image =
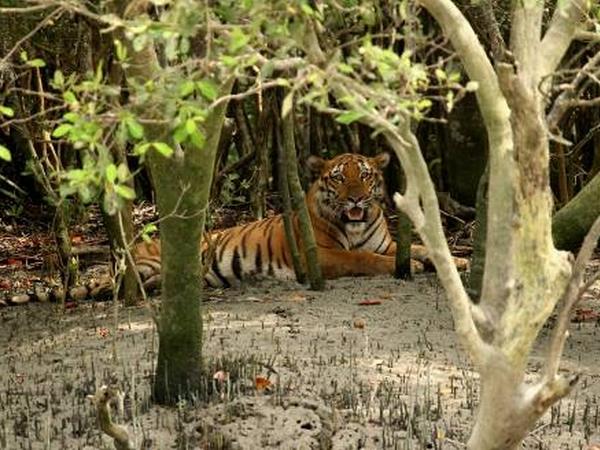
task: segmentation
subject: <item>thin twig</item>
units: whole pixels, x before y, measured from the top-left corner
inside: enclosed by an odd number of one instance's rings
[[[42,20],[28,33],[16,43],[13,47],[0,61],[0,67],[2,67],[10,58],[21,46],[25,42],[28,40],[57,16],[61,14],[64,10],[61,6],[47,16]]]

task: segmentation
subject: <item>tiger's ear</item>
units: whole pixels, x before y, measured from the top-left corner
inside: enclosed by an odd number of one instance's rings
[[[313,174],[320,175],[326,163],[326,160],[318,156],[312,155],[307,159],[306,164],[309,169]]]
[[[375,156],[375,157],[371,158],[374,165],[380,169],[384,168],[389,164],[390,160],[390,154],[387,152],[382,152]]]

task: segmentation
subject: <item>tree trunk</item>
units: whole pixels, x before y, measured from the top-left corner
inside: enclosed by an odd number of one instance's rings
[[[277,144],[278,152],[277,156],[279,192],[280,191],[283,214],[285,234],[286,240],[289,246],[296,278],[299,283],[304,283],[306,276],[302,264],[294,230],[293,222],[294,218],[292,203],[290,196],[290,186],[287,171],[289,164],[287,160],[287,151],[283,141],[280,122],[275,131],[277,138]]]
[[[565,253],[557,251],[553,245],[551,230],[552,197],[549,187],[549,148],[544,113],[544,98],[541,93],[564,54],[585,14],[587,6],[577,0],[556,7],[553,18],[542,39],[543,4],[535,1],[514,3],[511,36],[511,48],[516,64],[498,63],[496,73],[472,29],[453,3],[448,0],[419,0],[442,27],[461,59],[470,79],[478,83],[477,98],[488,133],[490,156],[485,270],[480,307],[463,312],[467,316],[478,317],[478,333],[462,334],[458,321],[456,326],[480,374],[481,396],[474,428],[467,447],[474,450],[518,448],[528,431],[550,406],[571,391],[573,381],[558,375],[557,353],[550,355],[546,372],[537,383],[525,383],[525,373],[529,354],[539,331],[570,284],[571,267]],[[444,283],[443,268],[439,266],[434,252],[432,258]],[[428,245],[429,250],[435,252],[435,246]],[[449,298],[455,297],[447,287]]]
[[[290,190],[295,206],[297,213],[298,224],[302,241],[302,247],[311,289],[316,290],[323,290],[325,285],[317,255],[317,248],[310,218],[304,195],[298,173],[294,135],[293,116],[290,110],[288,114],[282,118],[283,138],[283,145],[285,149],[287,164],[287,173]]]
[[[173,405],[182,397],[190,398],[199,392],[203,384],[201,363],[202,327],[200,304],[202,290],[200,244],[203,233],[216,153],[228,103],[224,101],[210,110],[205,121],[199,126],[207,140],[201,149],[191,145],[185,149],[175,144],[175,151],[169,159],[154,151],[149,151],[147,155],[156,192],[157,205],[161,220],[161,250],[162,306],[158,321],[159,343],[158,359],[153,388],[154,399],[159,403]],[[127,41],[130,58],[126,71],[127,81],[134,81],[140,85],[151,80],[155,83],[160,80],[162,71],[152,41],[138,51]],[[169,129],[156,123],[145,127],[145,134],[149,142],[166,141],[173,144],[168,134]],[[151,114],[161,114],[160,99],[154,99],[158,104],[144,104],[144,112]],[[233,77],[221,84],[219,95],[230,94],[233,84]],[[136,14],[145,5],[141,4],[133,8],[130,13]],[[126,4],[124,0],[119,5],[121,12]]]
[[[600,173],[597,173],[575,197],[555,214],[552,221],[552,234],[556,248],[563,250],[568,250],[572,251],[577,249],[596,218],[600,215]]]

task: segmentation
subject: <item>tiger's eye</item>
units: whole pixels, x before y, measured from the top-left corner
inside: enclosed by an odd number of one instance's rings
[[[330,174],[331,179],[334,181],[338,182],[342,182],[344,181],[344,177],[342,172],[338,170],[333,170]]]

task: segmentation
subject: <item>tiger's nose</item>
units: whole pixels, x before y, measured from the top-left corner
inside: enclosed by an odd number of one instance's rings
[[[366,196],[362,195],[349,195],[348,198],[349,201],[354,203],[357,204],[364,200]]]

